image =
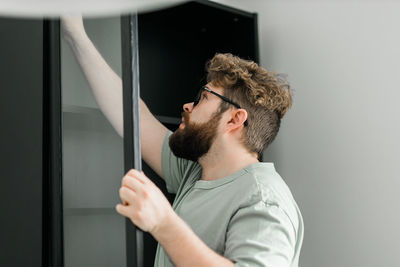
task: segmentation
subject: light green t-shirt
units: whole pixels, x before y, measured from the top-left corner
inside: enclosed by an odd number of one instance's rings
[[[177,194],[173,206],[176,213],[187,223],[200,239],[216,252],[234,262],[236,266],[298,266],[299,256],[303,238],[303,220],[299,209],[289,189],[278,173],[275,171],[273,163],[254,163],[226,177],[211,181],[200,180],[202,168],[199,163],[175,157],[171,151],[168,142],[171,132],[168,132],[164,140],[162,151],[162,171],[169,192]],[[168,267],[174,265],[162,247],[158,245],[154,267]]]

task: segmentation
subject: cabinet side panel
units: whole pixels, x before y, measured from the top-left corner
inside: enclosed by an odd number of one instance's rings
[[[1,172],[0,187],[0,208],[1,212],[0,229],[0,263],[5,266],[42,266],[42,260],[42,132],[42,99],[43,95],[42,70],[42,38],[43,20],[28,20],[0,18],[0,120],[1,124],[0,139],[1,154],[0,159]]]

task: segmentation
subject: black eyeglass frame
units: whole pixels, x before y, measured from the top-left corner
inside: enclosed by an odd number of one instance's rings
[[[194,101],[194,106],[195,106],[200,102],[202,90],[204,90],[217,96],[226,102],[227,102],[235,106],[236,108],[241,109],[240,105],[232,101],[228,98],[217,93],[211,90],[205,86],[203,86],[199,91]],[[246,126],[248,125],[247,118],[245,122],[244,121],[244,126]]]

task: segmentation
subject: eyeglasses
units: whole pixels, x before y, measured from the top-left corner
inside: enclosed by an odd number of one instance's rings
[[[194,101],[194,106],[195,106],[200,102],[202,93],[203,90],[213,94],[217,96],[223,100],[224,101],[229,103],[233,105],[240,110],[241,106],[227,98],[226,97],[219,94],[211,90],[205,86],[203,86],[199,91]],[[244,126],[246,126],[248,125],[247,120],[244,122]]]

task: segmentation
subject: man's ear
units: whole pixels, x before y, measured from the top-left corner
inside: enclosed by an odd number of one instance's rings
[[[234,130],[238,128],[242,125],[244,125],[244,123],[247,119],[247,111],[244,109],[234,109],[230,114],[231,117],[230,118],[228,122],[228,130]]]

